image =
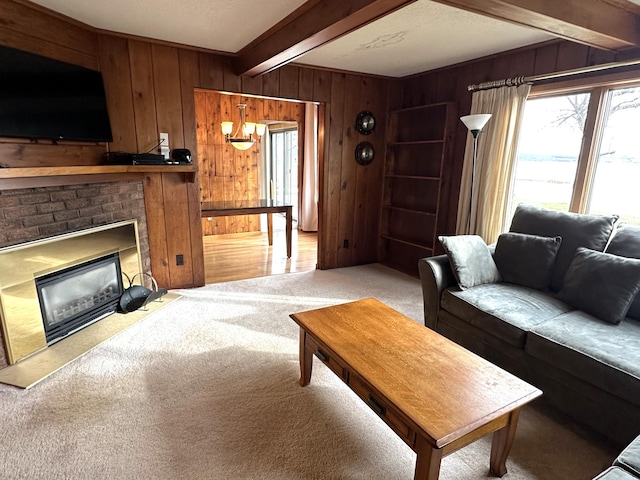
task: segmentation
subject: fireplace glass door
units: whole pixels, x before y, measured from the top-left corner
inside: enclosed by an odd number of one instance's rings
[[[117,311],[120,298],[123,292],[123,284],[119,256],[118,252],[89,262],[52,273],[35,279],[45,330],[46,339],[49,344],[83,327]]]

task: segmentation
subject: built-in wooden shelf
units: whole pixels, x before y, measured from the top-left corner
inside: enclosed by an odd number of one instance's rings
[[[197,172],[197,165],[191,165],[108,165],[106,166],[71,166],[47,167],[0,168],[0,188],[21,188],[68,184],[93,183],[105,181],[112,181],[122,179],[142,178],[146,173],[185,173],[185,181],[193,183]]]
[[[389,174],[385,176],[387,177],[385,178],[397,178],[404,179],[423,180],[440,181],[440,177],[433,177],[417,175],[405,175],[393,174]]]
[[[413,209],[401,207],[390,205],[383,205],[383,208],[388,209],[411,213],[413,214],[429,216],[430,217],[435,217],[437,213],[426,211]]]
[[[449,220],[446,215],[450,208],[442,208],[449,200],[449,185],[444,180],[450,172],[453,154],[453,137],[459,123],[456,104],[447,102],[398,109],[390,112],[387,132],[384,177],[383,208],[381,213],[379,253],[379,262],[418,276],[418,259],[433,255],[439,246],[437,239],[439,234],[446,231]]]
[[[432,254],[433,252],[433,248],[429,246],[425,245],[423,241],[410,238],[403,237],[386,234],[382,234],[382,237],[389,240],[401,243],[421,249],[426,251]],[[426,254],[425,254],[425,256],[431,256]]]
[[[441,144],[445,141],[441,139],[437,139],[435,140],[421,140],[407,141],[403,141],[389,142],[387,146],[405,146],[418,145]]]

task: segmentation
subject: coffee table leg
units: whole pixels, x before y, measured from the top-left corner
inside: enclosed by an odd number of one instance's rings
[[[416,469],[414,479],[417,480],[438,480],[443,451],[441,449],[433,448],[426,440],[419,436],[416,440],[416,446],[415,450],[417,454]]]
[[[490,472],[500,477],[507,473],[506,464],[506,460],[510,452],[515,436],[520,410],[517,409],[509,413],[509,420],[506,426],[494,432],[493,436],[490,463]]]
[[[301,327],[300,332],[300,354],[299,352],[300,370],[301,374],[299,382],[302,387],[307,386],[310,382],[312,372],[313,360],[313,352],[309,349],[306,348],[306,342],[307,334]]]

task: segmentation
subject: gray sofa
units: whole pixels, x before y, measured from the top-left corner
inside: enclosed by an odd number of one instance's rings
[[[446,242],[465,240],[461,237],[440,238],[449,254],[419,260],[419,271],[423,290],[425,325],[542,389],[547,402],[622,445],[626,445],[640,433],[640,259],[640,227],[619,223],[616,216],[582,215],[548,210],[526,205],[518,205],[509,233],[500,236],[494,250],[485,245],[492,265],[487,265],[485,254],[465,243],[459,248],[447,248]]]

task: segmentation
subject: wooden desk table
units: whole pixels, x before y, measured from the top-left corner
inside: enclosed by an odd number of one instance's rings
[[[417,323],[375,299],[373,298],[294,314],[290,316],[300,327],[300,384],[305,387],[310,382],[314,354],[346,383],[408,445],[417,453],[415,480],[438,480],[441,458],[488,434],[494,433],[489,464],[492,475],[503,476],[506,472],[506,460],[514,440],[519,413],[522,406],[541,395],[541,391],[435,332]]]
[[[273,232],[272,213],[285,213],[286,217],[286,239],[287,257],[291,257],[292,247],[292,206],[279,203],[272,200],[258,199],[256,200],[224,201],[206,202],[201,203],[201,214],[202,218],[241,215],[247,215],[267,213],[268,241],[269,245],[273,245]]]

